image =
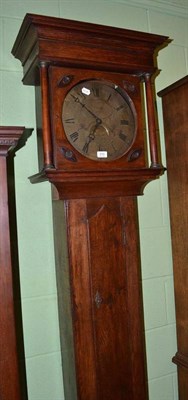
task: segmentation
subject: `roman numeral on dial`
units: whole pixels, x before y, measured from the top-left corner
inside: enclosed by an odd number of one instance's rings
[[[70,137],[73,142],[74,142],[78,139],[79,135],[79,133],[78,132],[74,132],[70,134]]]
[[[74,118],[69,118],[65,120],[65,123],[74,123],[75,122]]]
[[[112,94],[110,93],[106,101],[109,102],[109,101],[112,96]]]
[[[121,125],[129,125],[129,121],[127,120],[121,120]]]
[[[125,107],[125,104],[121,104],[123,105],[119,105],[116,109],[116,111],[119,111]]]
[[[122,132],[119,133],[119,138],[125,142],[127,138],[127,136]]]
[[[99,97],[99,88],[97,87],[93,88],[92,89],[93,94],[95,97]]]

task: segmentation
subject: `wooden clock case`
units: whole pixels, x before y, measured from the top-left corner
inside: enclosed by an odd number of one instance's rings
[[[12,51],[14,56],[22,62],[24,73],[23,83],[36,86],[36,106],[40,172],[30,178],[33,183],[48,179],[53,185],[53,206],[59,314],[65,393],[66,400],[146,400],[148,396],[147,392],[143,316],[142,307],[137,207],[136,196],[142,194],[145,186],[148,182],[159,177],[164,171],[160,158],[153,95],[153,78],[158,72],[156,65],[156,56],[158,48],[167,44],[167,38],[162,36],[63,19],[27,14],[20,29]],[[66,139],[61,121],[62,103],[69,89],[81,80],[93,79],[104,79],[115,83],[125,90],[135,105],[137,116],[137,137],[131,149],[122,157],[112,162],[91,160],[78,153]],[[148,134],[145,128],[145,114],[147,115]],[[149,150],[149,163],[147,148],[149,143]],[[146,102],[147,113],[143,103]]]

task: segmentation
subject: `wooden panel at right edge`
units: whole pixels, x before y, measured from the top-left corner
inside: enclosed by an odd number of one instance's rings
[[[177,335],[177,343],[178,347],[176,355],[173,357],[173,361],[177,364],[178,368],[179,394],[179,400],[188,400],[188,246],[187,242],[188,234],[188,76],[167,87],[158,94],[162,97],[163,105],[163,112],[166,144],[167,166],[170,207],[171,228],[174,274],[175,297],[176,311]]]

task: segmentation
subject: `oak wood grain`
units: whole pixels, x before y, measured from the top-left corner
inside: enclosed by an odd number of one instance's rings
[[[77,387],[77,398],[81,400],[89,399],[94,400],[131,400],[147,400],[147,392],[143,316],[141,290],[138,228],[136,198],[111,198],[67,200],[64,206],[64,212],[67,229],[68,258],[69,262],[69,276],[71,312],[71,321],[73,332]],[[65,305],[61,304],[63,300],[62,289],[59,293],[59,315],[61,330],[61,339],[69,345],[65,348],[62,344],[62,357],[71,350],[70,339],[71,331],[63,329],[65,314],[61,312]],[[59,201],[54,200],[55,216],[56,243],[63,240],[61,231],[57,232],[57,220],[62,220],[62,207],[58,206]],[[62,283],[65,278],[65,269],[63,259],[58,264],[57,280]],[[58,257],[62,245],[56,247],[56,257]],[[66,395],[69,399],[70,388],[67,388]],[[59,214],[56,212],[59,207]]]
[[[188,149],[188,137],[187,133],[188,129],[188,77],[184,77],[159,93],[162,97],[167,159],[168,183],[170,207],[171,232],[172,236],[173,263],[174,273],[175,298],[176,312],[177,338],[177,344],[178,348],[173,360],[178,365],[179,393],[180,400],[186,400],[188,397],[188,247],[187,243],[188,229],[188,163],[187,159]]]

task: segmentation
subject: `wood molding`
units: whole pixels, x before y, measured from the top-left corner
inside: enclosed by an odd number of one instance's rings
[[[188,356],[183,354],[182,353],[178,351],[172,359],[173,362],[179,367],[183,367],[187,369],[188,369]]]
[[[147,168],[130,170],[120,171],[111,171],[108,173],[103,171],[96,173],[87,171],[73,174],[65,171],[58,171],[55,169],[47,169],[38,174],[31,176],[30,179],[31,183],[38,183],[47,180],[54,184],[58,191],[61,199],[82,198],[98,197],[121,196],[139,195],[143,194],[145,186],[151,181],[160,177],[165,172],[165,168],[161,167],[159,168]],[[95,184],[97,179],[97,185]]]
[[[80,68],[94,68],[100,70],[112,71],[135,74],[154,73],[157,71],[153,61],[153,53],[168,44],[168,37],[155,34],[150,34],[143,32],[138,32],[127,29],[116,28],[95,24],[83,23],[79,21],[50,17],[32,14],[26,14],[13,47],[12,54],[22,62],[24,72],[24,76],[23,80],[24,84],[35,85],[39,83],[40,79],[38,66],[40,60],[50,64],[53,58],[53,63],[65,66]],[[99,46],[103,57],[96,57],[95,51],[99,50]],[[88,51],[88,47],[92,47],[93,51]],[[109,58],[109,49],[111,55]]]
[[[0,126],[0,156],[7,155],[12,152],[14,152],[14,153],[24,146],[28,138],[31,134],[32,133],[32,129],[25,129],[25,127],[21,127],[11,126],[12,127],[4,126]]]

